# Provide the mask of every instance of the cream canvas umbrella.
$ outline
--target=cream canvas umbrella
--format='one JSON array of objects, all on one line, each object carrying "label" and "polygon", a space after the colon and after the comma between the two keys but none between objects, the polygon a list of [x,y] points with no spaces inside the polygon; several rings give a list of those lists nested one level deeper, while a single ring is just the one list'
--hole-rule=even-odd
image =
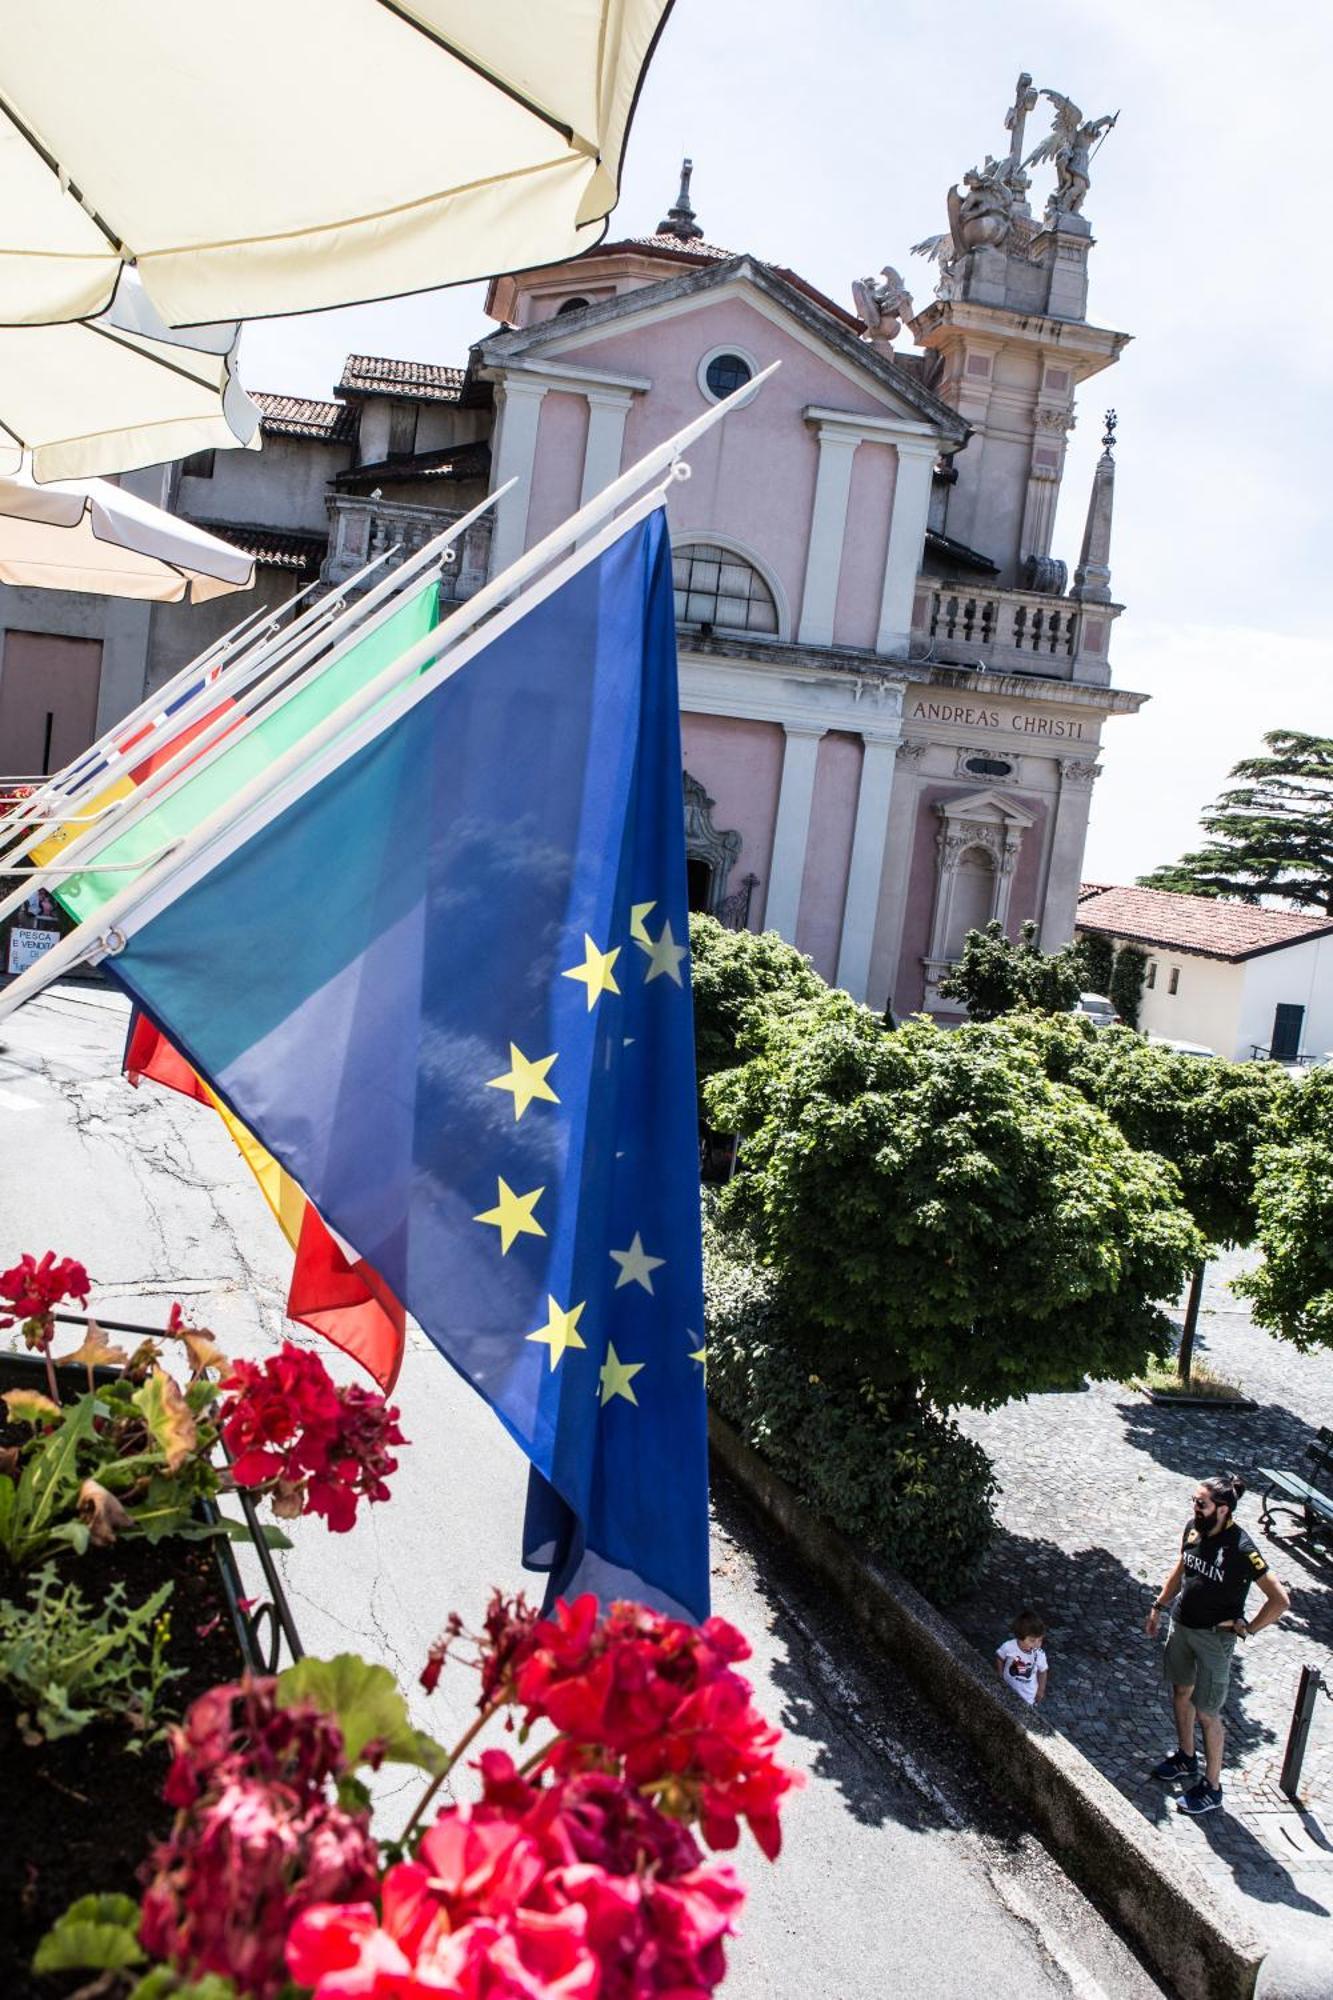
[{"label": "cream canvas umbrella", "polygon": [[98,479],[39,486],[22,476],[0,480],[0,582],[165,602],[200,601],[251,587],[255,578],[252,556],[112,484]]},{"label": "cream canvas umbrella", "polygon": [[107,309],[121,266],[131,261],[161,316],[174,325],[298,312],[401,294],[565,258],[596,243],[617,198],[621,159],[638,87],[671,0],[225,0],[42,0],[42,5],[7,9],[0,66],[0,324],[72,321]]},{"label": "cream canvas umbrella", "polygon": [[134,278],[125,272],[110,310],[88,321],[33,327],[0,327],[0,476],[27,470],[38,483],[132,469],[183,457],[200,450],[259,445],[259,410],[243,390],[234,370],[239,328],[234,322],[173,332],[159,319]]}]

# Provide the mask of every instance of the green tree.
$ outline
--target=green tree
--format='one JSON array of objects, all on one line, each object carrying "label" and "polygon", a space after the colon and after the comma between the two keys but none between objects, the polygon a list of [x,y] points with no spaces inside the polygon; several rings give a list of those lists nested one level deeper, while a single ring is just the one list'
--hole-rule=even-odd
[{"label": "green tree", "polygon": [[1021,1030],[1041,1054],[1047,1074],[1074,1087],[1113,1120],[1130,1145],[1168,1160],[1178,1176],[1182,1199],[1202,1237],[1205,1250],[1192,1275],[1177,1363],[1181,1381],[1189,1382],[1206,1259],[1223,1247],[1243,1247],[1253,1242],[1259,1227],[1256,1182],[1259,1157],[1276,1133],[1285,1132],[1294,1087],[1279,1065],[1202,1059],[1157,1045],[1123,1027],[1095,1033],[1087,1023],[1074,1021],[1025,1023]]},{"label": "green tree", "polygon": [[967,933],[961,958],[938,984],[941,996],[966,1002],[971,1021],[987,1022],[1018,1008],[1042,1012],[1063,1012],[1073,1007],[1082,989],[1082,962],[1076,946],[1067,946],[1053,954],[1043,953],[1036,941],[1037,925],[1031,919],[1023,924],[1017,943],[1006,937],[998,920]]},{"label": "green tree", "polygon": [[1276,1123],[1271,1143],[1259,1150],[1256,1186],[1257,1236],[1265,1257],[1260,1267],[1236,1282],[1235,1290],[1250,1298],[1257,1323],[1292,1341],[1298,1348],[1333,1347],[1333,1069],[1321,1067],[1290,1088],[1283,1115]]},{"label": "green tree", "polygon": [[832,991],[806,958],[774,932],[755,933],[726,929],[713,917],[697,913],[690,916],[691,976],[693,993],[697,1071],[701,1082],[741,1060],[747,1049],[747,1024],[762,1015],[785,1012],[825,997]]},{"label": "green tree", "polygon": [[1130,1028],[1137,1028],[1148,960],[1146,952],[1133,945],[1121,945],[1115,954],[1108,994],[1121,1018]]},{"label": "green tree", "polygon": [[1079,937],[1075,943],[1080,963],[1084,990],[1109,997],[1114,965],[1114,947],[1111,939],[1100,933],[1088,933]]},{"label": "green tree", "polygon": [[1207,839],[1202,847],[1140,879],[1147,887],[1254,902],[1271,895],[1333,916],[1333,738],[1280,729],[1263,737],[1269,754],[1240,762],[1229,775],[1245,782],[1226,791],[1200,818]]},{"label": "green tree", "polygon": [[984,1405],[1094,1377],[1123,1378],[1163,1350],[1171,1329],[1156,1300],[1177,1295],[1203,1248],[1166,1162],[1134,1150],[1108,1118],[1068,1085],[1050,1080],[1039,1049],[1007,1021],[943,1031],[920,1019],[886,1035],[877,1017],[840,995],[825,1004],[765,1023],[762,1048],[742,1067],[712,1080],[706,1095],[714,1121],[745,1134],[739,1170],[720,1199],[722,1217],[749,1228],[820,1374],[842,1371],[909,1396],[919,1387],[937,1406]]}]

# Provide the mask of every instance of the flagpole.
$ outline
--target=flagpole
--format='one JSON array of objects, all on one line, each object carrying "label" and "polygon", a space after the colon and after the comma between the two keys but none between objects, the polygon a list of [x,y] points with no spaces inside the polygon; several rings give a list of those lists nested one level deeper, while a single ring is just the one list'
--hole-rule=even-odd
[{"label": "flagpole", "polygon": [[[10,837],[21,828],[13,845],[0,854],[0,869],[32,847],[31,829],[78,820],[78,806],[87,794],[116,780],[120,765],[133,765],[154,754],[158,739],[172,740],[204,707],[259,670],[261,662],[292,642],[296,631],[327,618],[341,603],[335,597],[312,606],[284,628],[282,620],[318,584],[318,578],[280,606],[261,607],[180,669],[163,687],[155,690],[37,793],[0,820],[0,836]],[[172,714],[165,713],[175,689],[209,672],[216,677]],[[145,716],[157,718],[125,751],[117,748]],[[361,573],[366,575],[385,558],[380,556]]]},{"label": "flagpole", "polygon": [[[468,601],[436,629],[280,757],[140,876],[21,974],[0,995],[0,1021],[74,965],[114,953],[120,925],[147,900],[169,886],[182,892],[181,869],[207,845],[234,834],[241,820],[299,770],[301,781],[281,796],[284,806],[317,781],[311,760],[317,760],[317,777],[325,776],[531,608],[594,558],[635,520],[658,504],[667,485],[634,508],[624,522],[608,519],[661,471],[674,476],[683,451],[727,415],[747,404],[781,364],[775,361],[746,385],[654,449]],[[575,544],[575,552],[524,597],[508,602],[559,553]],[[455,643],[494,610],[501,615],[462,646]]]},{"label": "flagpole", "polygon": [[[26,900],[36,886],[84,872],[103,848],[160,806],[218,755],[246,740],[253,731],[399,610],[401,597],[435,565],[450,558],[450,546],[510,488],[512,480],[455,521],[292,655],[270,664],[264,678],[253,683],[233,709],[221,714],[157,768],[148,782],[115,802],[105,816],[80,822],[76,815],[65,816],[64,824],[81,824],[84,830],[60,850],[59,858],[40,864],[7,868],[22,878],[14,891],[0,902],[0,922]],[[207,692],[214,702],[225,684],[225,676]],[[17,852],[24,852],[33,843],[26,837]],[[331,649],[329,641],[341,627],[341,635]],[[311,674],[303,671],[320,656]]]},{"label": "flagpole", "polygon": [[[71,809],[101,781],[114,781],[119,765],[133,766],[160,751],[194,721],[198,714],[238,687],[245,687],[296,645],[344,610],[344,591],[358,584],[391,556],[392,549],[374,558],[336,592],[308,608],[284,628],[282,616],[317,586],[318,578],[284,605],[270,608],[264,631],[253,631],[225,665],[212,667],[216,677],[173,713],[167,716],[164,705],[182,680],[198,677],[210,657],[207,652],[191,662],[128,717],[121,719],[84,757],[102,753],[99,767],[78,770],[53,800],[25,801],[24,825],[67,824],[78,817]],[[156,722],[127,749],[119,752],[116,746],[145,713],[156,715]],[[0,867],[32,845],[26,834],[0,858]],[[36,804],[64,806],[42,818],[35,817],[32,807]]]},{"label": "flagpole", "polygon": [[[124,947],[126,923],[141,926],[281,812],[382,733],[597,558],[663,503],[675,471],[621,515],[608,521],[521,597],[514,598],[485,626],[439,657],[431,669],[389,688],[390,668],[177,844],[79,928],[92,933],[80,954],[65,955],[55,972],[86,960],[97,962]],[[48,966],[58,951],[75,943],[77,931],[49,951],[0,994],[0,1020],[50,982],[41,979],[13,1000],[15,989]]]},{"label": "flagpole", "polygon": [[33,796],[19,802],[0,815],[0,836],[6,835],[11,821],[23,820],[25,824],[32,823],[28,816],[46,803],[47,797],[63,795],[62,788],[73,785],[81,772],[112,740],[132,728],[144,716],[159,707],[175,688],[191,676],[206,670],[219,648],[237,640],[246,629],[275,614],[272,607],[261,606],[256,610],[251,610],[227,632],[184,665],[162,688],[145,697],[129,715],[120,719],[98,739],[55,773],[40,774],[33,780],[38,789]]}]

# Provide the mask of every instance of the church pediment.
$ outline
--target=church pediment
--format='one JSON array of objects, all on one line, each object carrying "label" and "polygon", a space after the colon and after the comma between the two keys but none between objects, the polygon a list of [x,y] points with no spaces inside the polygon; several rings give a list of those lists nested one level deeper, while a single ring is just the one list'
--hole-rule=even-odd
[{"label": "church pediment", "polygon": [[923,387],[914,373],[857,335],[779,271],[746,254],[701,269],[674,273],[668,278],[519,329],[497,333],[480,344],[482,364],[495,367],[563,361],[577,367],[599,343],[667,317],[675,319],[695,301],[701,310],[720,298],[740,296],[807,346],[822,348],[844,373],[851,372],[889,415],[937,429],[948,449],[957,449],[969,432],[960,416]]},{"label": "church pediment", "polygon": [[1035,825],[1035,816],[1004,794],[988,789],[938,801],[936,811],[945,819],[1008,826],[1020,831]]}]

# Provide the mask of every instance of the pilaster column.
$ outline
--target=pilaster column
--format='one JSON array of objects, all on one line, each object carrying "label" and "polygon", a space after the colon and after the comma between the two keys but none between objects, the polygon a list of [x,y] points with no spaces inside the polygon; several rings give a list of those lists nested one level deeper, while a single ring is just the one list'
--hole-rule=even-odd
[{"label": "pilaster column", "polygon": [[930,503],[932,474],[937,448],[934,440],[922,443],[899,441],[896,446],[898,463],[887,546],[879,622],[875,648],[879,654],[907,655],[911,626],[914,594],[922,559]]},{"label": "pilaster column", "polygon": [[584,506],[616,478],[620,473],[626,419],[632,398],[630,393],[589,389],[586,393],[589,409],[589,420],[585,449],[579,507]]},{"label": "pilaster column", "polygon": [[831,645],[850,490],[853,456],[860,438],[842,427],[820,423],[817,428],[819,458],[807,554],[798,638],[799,644]]},{"label": "pilaster column", "polygon": [[866,999],[875,927],[879,906],[898,741],[898,737],[863,737],[863,756],[835,983],[858,1000]]},{"label": "pilaster column", "polygon": [[494,578],[515,561],[524,550],[541,404],[548,386],[510,375],[496,385],[499,412],[492,477],[492,491],[514,477],[519,483],[497,504],[492,542],[491,574]]},{"label": "pilaster column", "polygon": [[1091,759],[1065,758],[1060,760],[1060,791],[1050,837],[1046,887],[1041,916],[1040,940],[1043,951],[1054,952],[1070,941],[1074,935],[1078,889],[1080,883],[1093,784],[1100,769]]},{"label": "pilaster column", "polygon": [[819,745],[825,731],[824,725],[785,724],[785,744],[763,927],[777,931],[787,941],[794,944],[803,880]]}]

